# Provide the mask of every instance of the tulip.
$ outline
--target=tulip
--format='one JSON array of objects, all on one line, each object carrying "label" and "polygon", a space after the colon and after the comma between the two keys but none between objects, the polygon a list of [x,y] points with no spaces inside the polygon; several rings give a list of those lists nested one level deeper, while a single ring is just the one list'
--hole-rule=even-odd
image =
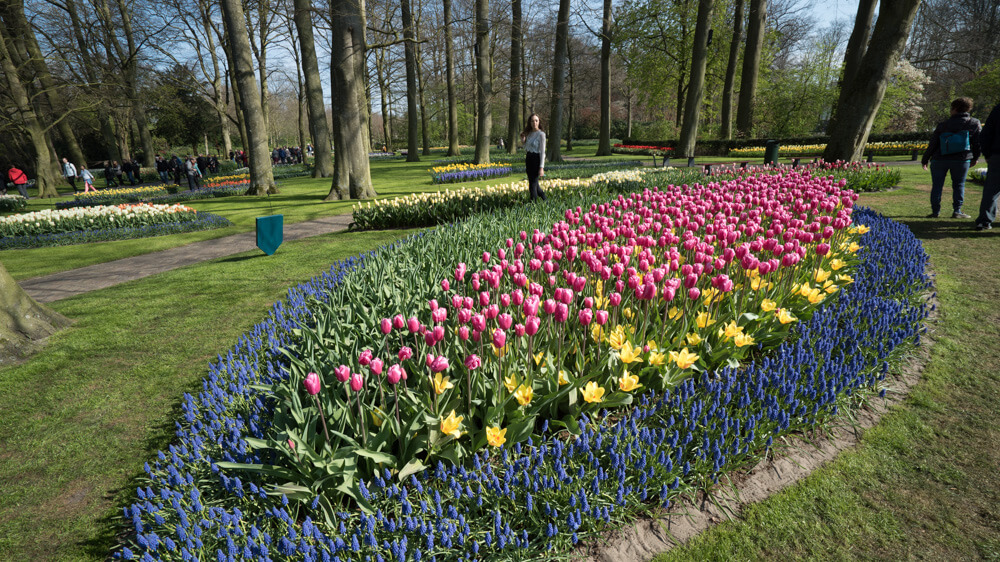
[{"label": "tulip", "polygon": [[421,325],[419,321],[416,317],[410,317],[407,322],[407,328],[410,333],[416,333],[420,331]]},{"label": "tulip", "polygon": [[489,252],[484,251],[482,255],[482,260],[484,263],[488,263],[491,257]]},{"label": "tulip", "polygon": [[457,281],[463,281],[468,268],[464,262],[463,263],[459,263],[455,270],[454,275],[454,279]]},{"label": "tulip", "polygon": [[397,314],[397,315],[393,317],[393,327],[396,329],[402,329],[405,325],[405,319],[401,314]]},{"label": "tulip", "polygon": [[448,369],[449,365],[447,358],[439,356],[434,358],[430,365],[429,365],[433,373],[439,373],[443,371]]},{"label": "tulip", "polygon": [[697,300],[702,292],[696,287],[695,287],[688,290],[688,297],[693,301]]},{"label": "tulip", "polygon": [[596,382],[590,381],[585,386],[582,392],[585,401],[589,403],[598,403],[603,401],[602,397],[606,391],[602,387],[598,386]]},{"label": "tulip", "polygon": [[552,299],[546,299],[543,304],[543,309],[545,313],[550,315],[554,313],[556,309],[556,301]]},{"label": "tulip", "polygon": [[361,354],[359,358],[359,363],[363,366],[368,366],[370,363],[372,358],[372,354],[371,350],[365,349]]},{"label": "tulip", "polygon": [[384,364],[382,360],[378,358],[375,358],[371,360],[369,367],[374,374],[379,375],[382,373]]},{"label": "tulip", "polygon": [[490,302],[490,296],[487,291],[479,292],[479,305],[486,307]]},{"label": "tulip", "polygon": [[403,368],[399,364],[395,364],[390,366],[387,372],[387,379],[389,383],[394,385],[398,383],[403,376]]},{"label": "tulip", "polygon": [[579,310],[578,315],[578,319],[581,325],[586,326],[590,324],[593,320],[594,316],[592,310],[589,308]]},{"label": "tulip", "polygon": [[361,390],[363,386],[363,379],[362,375],[358,373],[353,373],[350,382],[350,386],[353,391],[357,392]]},{"label": "tulip", "polygon": [[487,441],[490,446],[497,447],[501,447],[506,442],[505,435],[507,431],[507,428],[500,429],[499,427],[487,427],[486,431],[487,435]]},{"label": "tulip", "polygon": [[608,322],[609,318],[609,313],[604,310],[598,310],[595,314],[595,320],[598,325],[603,326]]},{"label": "tulip", "polygon": [[538,331],[540,327],[540,321],[539,317],[535,316],[529,316],[525,322],[525,330],[528,336],[534,336]]},{"label": "tulip", "polygon": [[506,341],[506,335],[503,329],[497,328],[493,333],[492,342],[494,346],[498,349],[504,348]]},{"label": "tulip", "polygon": [[500,327],[504,330],[508,330],[511,326],[513,322],[513,319],[511,315],[506,313],[503,313],[498,316],[497,320]]},{"label": "tulip", "polygon": [[482,362],[478,356],[474,354],[472,354],[465,359],[464,364],[470,371],[478,368],[481,366]]},{"label": "tulip", "polygon": [[445,291],[449,291],[450,289],[450,284],[448,280],[446,279],[442,279],[441,284],[442,290]]},{"label": "tulip", "polygon": [[519,323],[514,326],[515,335],[518,337],[523,337],[525,334],[525,329],[526,331],[524,324]]},{"label": "tulip", "polygon": [[341,365],[334,369],[335,376],[339,382],[343,383],[347,382],[350,378],[350,369],[345,365]]},{"label": "tulip", "polygon": [[447,309],[443,308],[438,308],[432,312],[432,318],[433,322],[438,323],[442,323],[446,320],[447,316]]},{"label": "tulip", "polygon": [[405,346],[400,349],[398,353],[398,357],[400,361],[404,361],[411,358],[413,356],[413,352],[411,348]]},{"label": "tulip", "polygon": [[391,332],[392,328],[392,321],[388,318],[382,318],[380,326],[382,333],[387,335]]},{"label": "tulip", "polygon": [[455,439],[461,438],[462,433],[459,429],[465,417],[461,416],[456,417],[455,410],[452,410],[449,416],[440,420],[440,430],[444,435],[449,435]]},{"label": "tulip", "polygon": [[461,326],[458,331],[460,339],[463,341],[467,341],[469,339],[470,333],[468,326]]},{"label": "tulip", "polygon": [[314,372],[310,372],[305,379],[303,383],[307,391],[311,395],[315,395],[319,393],[321,386],[320,377]]}]

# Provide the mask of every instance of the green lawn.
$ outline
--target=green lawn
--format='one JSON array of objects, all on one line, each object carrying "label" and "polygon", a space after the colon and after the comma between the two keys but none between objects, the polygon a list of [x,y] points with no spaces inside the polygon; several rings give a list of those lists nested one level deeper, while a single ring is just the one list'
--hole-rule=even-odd
[{"label": "green lawn", "polygon": [[[198,392],[209,361],[226,351],[292,286],[328,268],[334,261],[406,236],[406,231],[332,234],[286,243],[273,257],[251,252],[185,268],[53,303],[53,308],[75,320],[74,326],[52,337],[46,349],[25,364],[0,370],[0,560],[101,560],[115,541],[115,517],[134,493],[134,479],[157,451],[169,445],[183,392]],[[745,520],[720,526],[668,558],[699,560],[956,558],[1000,558],[1000,416],[996,408],[1000,394],[1000,278],[1000,230],[976,234],[968,221],[922,218],[928,211],[929,175],[917,167],[905,166],[903,188],[889,193],[862,196],[861,201],[910,225],[933,257],[942,315],[932,330],[937,341],[923,379],[904,403],[866,435],[862,445],[794,487],[747,511]],[[99,262],[148,251],[151,244],[181,245],[186,234],[138,241],[76,247],[29,250],[13,261],[7,251],[0,258],[23,279],[25,270],[67,269],[66,260]],[[318,204],[328,187],[326,180],[290,180],[283,183],[285,209],[274,209],[301,220],[349,209],[350,203]],[[432,189],[426,172],[431,160],[420,163],[384,162],[373,165],[377,189],[383,196]],[[222,212],[247,231],[252,217],[262,213],[258,199],[244,205],[225,199],[206,204],[234,206]],[[970,185],[966,210],[973,215],[982,189]]]}]

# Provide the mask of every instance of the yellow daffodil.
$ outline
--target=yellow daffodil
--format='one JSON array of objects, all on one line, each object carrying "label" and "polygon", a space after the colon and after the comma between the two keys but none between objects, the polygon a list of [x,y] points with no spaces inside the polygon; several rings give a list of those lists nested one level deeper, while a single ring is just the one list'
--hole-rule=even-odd
[{"label": "yellow daffodil", "polygon": [[773,311],[776,307],[776,303],[772,300],[764,298],[761,304],[761,310],[765,312],[769,312]]},{"label": "yellow daffodil", "polygon": [[519,385],[517,378],[512,374],[504,379],[504,384],[508,391],[512,394]]},{"label": "yellow daffodil", "polygon": [[582,392],[585,401],[589,403],[597,403],[602,401],[605,390],[595,382],[593,381],[587,383]]},{"label": "yellow daffodil", "polygon": [[523,406],[528,405],[533,398],[533,388],[525,385],[521,385],[515,393],[515,397],[519,404]]},{"label": "yellow daffodil", "polygon": [[619,357],[623,363],[627,364],[644,362],[639,355],[643,350],[639,347],[635,347],[633,350],[632,346],[627,343],[620,349]]},{"label": "yellow daffodil", "polygon": [[665,354],[658,352],[651,352],[649,358],[649,364],[658,367],[664,365],[666,358]]},{"label": "yellow daffodil", "polygon": [[500,429],[499,427],[487,427],[486,432],[488,445],[495,447],[501,447],[506,442],[505,435],[507,431],[507,428]]},{"label": "yellow daffodil", "polygon": [[437,373],[433,380],[433,384],[435,392],[439,395],[446,391],[446,390],[454,387],[453,383],[450,382],[450,377],[442,377],[442,373]]},{"label": "yellow daffodil", "polygon": [[699,328],[703,329],[708,327],[716,322],[716,320],[712,319],[710,315],[706,312],[700,312],[696,317],[696,324]]},{"label": "yellow daffodil", "polygon": [[820,268],[815,271],[814,275],[814,279],[816,283],[821,283],[825,281],[829,278],[830,272]]},{"label": "yellow daffodil", "polygon": [[630,392],[642,386],[638,381],[638,377],[634,375],[630,375],[626,370],[619,380],[619,388],[625,392]]},{"label": "yellow daffodil", "polygon": [[778,310],[777,317],[780,323],[785,324],[789,324],[798,320],[786,309],[782,308]]},{"label": "yellow daffodil", "polygon": [[737,347],[742,347],[755,344],[754,337],[748,334],[742,333],[735,337],[734,342]]},{"label": "yellow daffodil", "polygon": [[703,340],[701,336],[698,333],[692,332],[685,335],[685,340],[688,345],[696,346],[700,344]]},{"label": "yellow daffodil", "polygon": [[443,434],[450,435],[456,439],[460,438],[462,434],[459,428],[465,416],[460,416],[456,417],[456,413],[453,409],[448,417],[441,419],[440,429]]},{"label": "yellow daffodil", "polygon": [[561,386],[567,384],[570,382],[567,377],[566,372],[562,370],[560,370],[558,376],[558,384]]},{"label": "yellow daffodil", "polygon": [[680,352],[674,351],[669,352],[670,358],[679,368],[684,369],[690,368],[700,357],[700,355],[690,352],[686,346]]},{"label": "yellow daffodil", "polygon": [[835,271],[840,269],[846,266],[846,263],[842,260],[838,258],[833,258],[829,264],[831,269]]}]

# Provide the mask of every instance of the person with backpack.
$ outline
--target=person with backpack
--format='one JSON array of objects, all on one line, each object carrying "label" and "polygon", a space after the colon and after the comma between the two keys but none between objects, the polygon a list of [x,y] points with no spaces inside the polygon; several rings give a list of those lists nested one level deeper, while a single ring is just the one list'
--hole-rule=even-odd
[{"label": "person with backpack", "polygon": [[[28,200],[28,195],[26,187],[28,180],[26,174],[15,166],[10,166],[8,171],[7,178],[19,191],[22,197]],[[6,181],[4,184],[5,187],[3,191],[6,196]]]},{"label": "person with backpack", "polygon": [[969,167],[977,164],[980,154],[980,122],[969,114],[973,106],[972,99],[965,97],[954,99],[951,105],[951,116],[937,125],[922,159],[922,168],[927,170],[929,160],[932,183],[930,199],[932,211],[926,218],[939,218],[944,183],[947,174],[951,174],[953,193],[953,218],[967,219],[972,217],[962,212],[965,182]]},{"label": "person with backpack", "polygon": [[992,224],[996,219],[998,200],[1000,196],[1000,139],[998,139],[998,128],[1000,128],[1000,102],[991,111],[982,129],[981,136],[981,144],[982,154],[986,160],[987,166],[987,174],[975,229],[979,231],[992,229]]}]

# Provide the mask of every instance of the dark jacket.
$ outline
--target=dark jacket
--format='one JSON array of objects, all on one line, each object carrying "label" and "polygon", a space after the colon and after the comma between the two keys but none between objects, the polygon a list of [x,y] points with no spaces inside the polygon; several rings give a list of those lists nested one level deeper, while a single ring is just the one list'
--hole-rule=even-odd
[{"label": "dark jacket", "polygon": [[[968,113],[957,114],[938,124],[932,135],[927,149],[922,157],[922,164],[925,165],[931,160],[953,161],[978,160],[980,155],[980,134],[981,126],[978,120],[970,117]],[[946,132],[956,133],[968,130],[970,150],[966,152],[961,152],[944,155],[940,154],[940,135]]]},{"label": "dark jacket", "polygon": [[[994,154],[994,146],[997,141],[998,127],[1000,127],[1000,104],[997,104],[992,110],[984,124],[980,136],[980,141],[982,153],[987,159]],[[995,145],[999,153],[1000,151],[1000,145]]]},{"label": "dark jacket", "polygon": [[157,172],[166,172],[170,170],[170,166],[169,161],[162,159],[156,161],[156,166]]}]

